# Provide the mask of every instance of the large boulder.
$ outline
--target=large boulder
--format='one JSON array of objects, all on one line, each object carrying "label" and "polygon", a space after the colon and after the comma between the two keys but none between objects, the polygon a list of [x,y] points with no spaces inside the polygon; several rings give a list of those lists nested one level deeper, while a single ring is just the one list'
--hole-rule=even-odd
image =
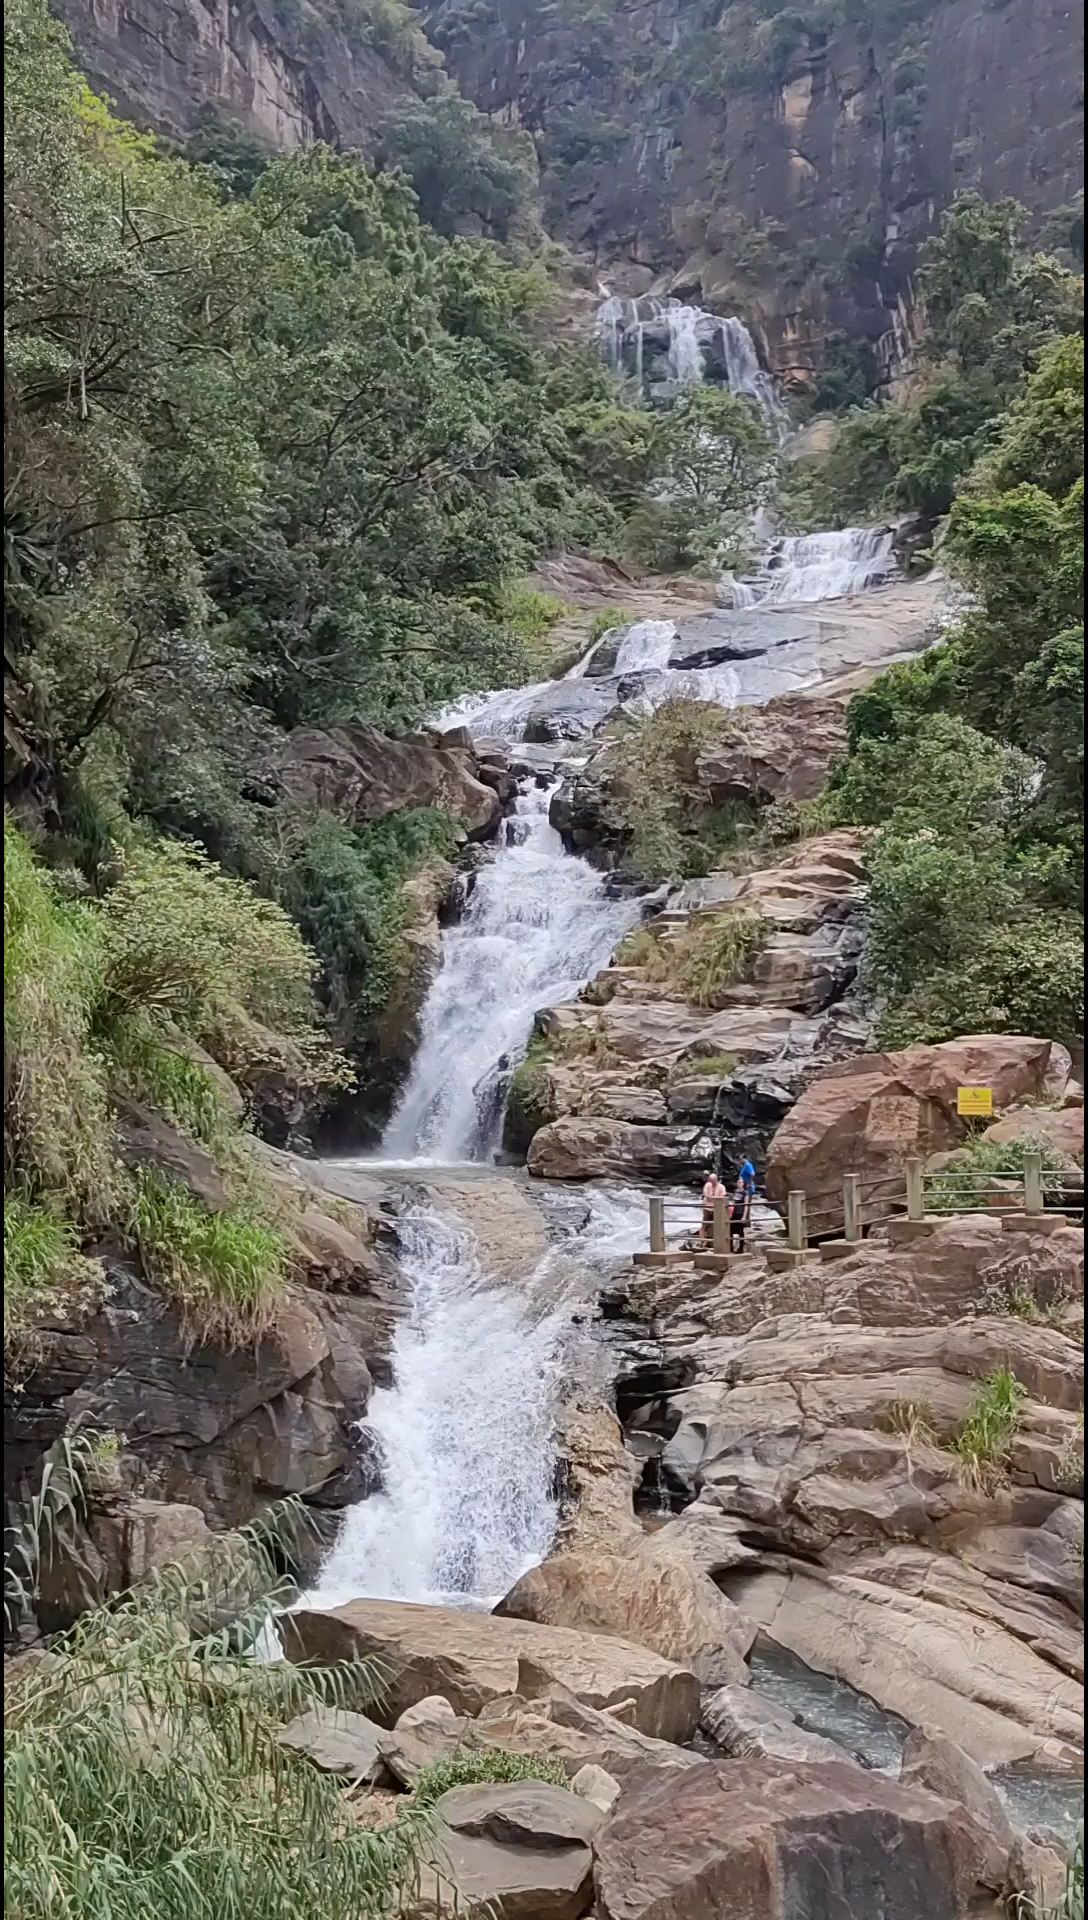
[{"label": "large boulder", "polygon": [[903,1747],[899,1777],[902,1784],[924,1789],[963,1808],[975,1830],[978,1843],[978,1879],[986,1885],[1000,1891],[1006,1884],[1011,1856],[1016,1843],[1012,1825],[1001,1797],[978,1765],[956,1743],[932,1729],[915,1728],[909,1735]]},{"label": "large boulder", "polygon": [[844,1173],[858,1172],[865,1181],[885,1183],[887,1192],[902,1189],[904,1160],[955,1147],[965,1138],[966,1128],[957,1111],[957,1090],[962,1085],[990,1087],[997,1111],[1044,1093],[1053,1047],[1049,1040],[1023,1036],[981,1035],[884,1054],[863,1055],[830,1068],[808,1086],[775,1135],[767,1165],[767,1192],[781,1205],[790,1190],[804,1191],[814,1212],[839,1200]]},{"label": "large boulder", "polygon": [[845,1763],[810,1765],[753,1760],[704,1763],[680,1774],[633,1776],[597,1840],[595,1882],[599,1920],[811,1920],[919,1920],[965,1920],[976,1888],[973,1837],[963,1814],[946,1802]]},{"label": "large boulder", "polygon": [[528,1172],[537,1178],[557,1180],[581,1180],[630,1177],[683,1179],[697,1175],[706,1163],[689,1128],[650,1127],[617,1120],[566,1118],[542,1127],[534,1136],[528,1153]]},{"label": "large boulder", "polygon": [[268,771],[275,784],[302,808],[330,813],[347,826],[359,826],[398,811],[431,808],[446,811],[462,821],[470,839],[486,839],[497,829],[503,806],[494,788],[481,781],[475,755],[463,747],[443,746],[427,735],[397,740],[368,725],[352,725],[326,729],[296,729],[278,750]]},{"label": "large boulder", "polygon": [[669,1559],[643,1550],[622,1554],[561,1552],[522,1576],[495,1611],[502,1616],[614,1635],[636,1643],[692,1669],[705,1684],[721,1686],[747,1678],[745,1659],[755,1632],[693,1560],[676,1551]]},{"label": "large boulder", "polygon": [[744,712],[733,734],[720,746],[699,757],[698,781],[715,807],[740,801],[759,807],[774,801],[804,802],[816,798],[823,789],[831,763],[846,747],[846,697],[818,696],[803,692],[778,695],[761,708]]},{"label": "large boulder", "polygon": [[461,1920],[580,1920],[591,1900],[593,1867],[592,1843],[605,1815],[587,1799],[545,1782],[528,1781],[514,1784],[466,1786],[450,1790],[437,1802],[433,1870],[425,1872],[420,1890],[404,1909],[405,1919],[455,1915]]},{"label": "large boulder", "polygon": [[598,1634],[442,1608],[364,1599],[332,1611],[301,1610],[286,1617],[287,1656],[297,1661],[371,1660],[384,1671],[383,1717],[393,1720],[416,1701],[440,1694],[459,1712],[476,1715],[487,1702],[507,1695],[540,1696],[557,1684],[588,1705],[603,1710],[629,1701],[632,1725],[649,1736],[678,1742],[689,1738],[696,1725],[699,1705],[699,1682],[689,1671],[629,1642]]}]

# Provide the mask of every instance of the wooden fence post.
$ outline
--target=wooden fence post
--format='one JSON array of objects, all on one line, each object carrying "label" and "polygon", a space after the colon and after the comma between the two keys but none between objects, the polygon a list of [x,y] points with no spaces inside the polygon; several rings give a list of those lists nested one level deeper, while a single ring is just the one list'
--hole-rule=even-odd
[{"label": "wooden fence post", "polygon": [[650,1251],[654,1253],[664,1253],[666,1249],[665,1218],[665,1200],[660,1197],[651,1197],[649,1201],[649,1214],[650,1224],[649,1229]]},{"label": "wooden fence post", "polygon": [[844,1239],[848,1242],[861,1242],[862,1236],[861,1177],[856,1173],[850,1173],[845,1176],[843,1184],[844,1219]]},{"label": "wooden fence post", "polygon": [[1041,1151],[1029,1151],[1024,1154],[1023,1178],[1024,1182],[1024,1203],[1025,1213],[1031,1215],[1041,1214],[1044,1209],[1043,1165]]},{"label": "wooden fence post", "polygon": [[924,1164],[920,1158],[908,1158],[906,1162],[906,1184],[907,1216],[910,1221],[922,1221],[925,1216],[924,1185]]},{"label": "wooden fence post", "polygon": [[717,1255],[727,1255],[730,1250],[729,1204],[726,1198],[720,1197],[714,1201],[713,1222],[713,1252]]},{"label": "wooden fence post", "polygon": [[800,1189],[788,1192],[787,1211],[787,1231],[789,1247],[795,1251],[804,1251],[807,1245],[806,1196]]}]

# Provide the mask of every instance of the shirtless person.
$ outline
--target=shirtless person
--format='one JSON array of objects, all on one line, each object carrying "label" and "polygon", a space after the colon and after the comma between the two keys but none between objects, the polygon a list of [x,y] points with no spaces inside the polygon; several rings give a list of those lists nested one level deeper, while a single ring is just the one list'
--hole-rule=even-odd
[{"label": "shirtless person", "polygon": [[702,1191],[702,1235],[704,1246],[712,1243],[715,1203],[720,1199],[728,1199],[727,1190],[715,1171],[711,1170],[708,1175]]}]

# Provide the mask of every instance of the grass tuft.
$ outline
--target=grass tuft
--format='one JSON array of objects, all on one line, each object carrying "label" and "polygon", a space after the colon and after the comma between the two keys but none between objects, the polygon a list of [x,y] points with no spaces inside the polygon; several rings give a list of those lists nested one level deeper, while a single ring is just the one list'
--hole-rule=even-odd
[{"label": "grass tuft", "polygon": [[755,913],[735,912],[721,917],[694,921],[675,946],[674,975],[677,986],[691,1004],[713,1009],[725,992],[743,979],[766,944],[769,929],[765,920]]},{"label": "grass tuft", "polygon": [[464,1785],[513,1783],[530,1780],[568,1787],[568,1778],[559,1762],[545,1757],[535,1757],[493,1748],[482,1748],[477,1750],[464,1751],[421,1770],[414,1789],[414,1803],[421,1808],[431,1807],[449,1790]]},{"label": "grass tuft", "polygon": [[890,1402],[883,1410],[877,1423],[883,1430],[904,1438],[910,1445],[935,1444],[937,1436],[936,1417],[932,1408],[927,1402],[919,1402],[906,1399],[897,1399]]},{"label": "grass tuft", "polygon": [[286,1243],[275,1230],[235,1211],[209,1213],[184,1187],[147,1168],[137,1176],[134,1233],[143,1267],[179,1306],[186,1323],[198,1338],[235,1345],[256,1339],[270,1323],[283,1296],[288,1274]]},{"label": "grass tuft", "polygon": [[1021,1404],[1027,1396],[1026,1390],[1008,1367],[1000,1367],[987,1378],[975,1396],[966,1419],[951,1444],[960,1464],[961,1475],[967,1484],[984,1489],[1001,1484],[1006,1478],[1011,1447],[1019,1425]]}]

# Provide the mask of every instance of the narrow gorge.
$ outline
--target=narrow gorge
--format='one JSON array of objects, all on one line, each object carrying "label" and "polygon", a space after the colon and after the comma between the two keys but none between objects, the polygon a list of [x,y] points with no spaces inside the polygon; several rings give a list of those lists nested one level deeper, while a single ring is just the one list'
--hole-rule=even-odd
[{"label": "narrow gorge", "polygon": [[[15,1920],[864,1920],[1079,1920],[1083,1913],[1083,370],[1079,124],[1055,49],[1071,18],[1054,5],[1010,26],[973,0],[806,6],[497,0],[259,0],[204,7],[14,0],[7,25],[5,719],[5,1635],[7,1872]],[[1001,138],[987,75],[1009,94]]]}]

